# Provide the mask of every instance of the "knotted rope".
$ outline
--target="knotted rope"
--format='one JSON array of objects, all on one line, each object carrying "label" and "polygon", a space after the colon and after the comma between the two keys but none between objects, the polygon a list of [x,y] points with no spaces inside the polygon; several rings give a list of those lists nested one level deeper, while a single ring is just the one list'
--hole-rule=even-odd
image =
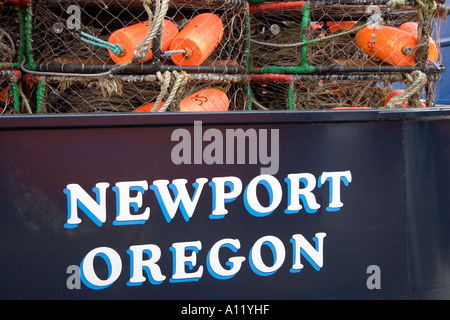
[{"label": "knotted rope", "polygon": [[410,74],[406,74],[408,85],[407,89],[400,95],[392,97],[387,104],[387,108],[398,108],[402,107],[404,103],[408,100],[408,106],[417,106],[420,102],[419,97],[424,87],[427,82],[427,78],[426,74],[418,70],[416,70]]},{"label": "knotted rope", "polygon": [[173,102],[175,98],[181,95],[183,91],[188,80],[188,76],[186,72],[177,73],[177,71],[173,71],[173,76],[175,77],[175,81],[173,86],[169,94],[162,107],[158,110],[159,106],[168,92],[170,86],[172,75],[168,70],[162,74],[159,71],[157,74],[158,79],[161,84],[161,90],[154,105],[151,110],[151,112],[165,112]]},{"label": "knotted rope", "polygon": [[[149,31],[143,41],[140,42],[136,47],[134,52],[135,60],[140,61],[144,59],[151,48],[152,42],[158,31],[163,29],[164,18],[166,14],[169,7],[169,0],[156,1],[152,0],[143,0],[143,5],[148,15],[149,27]],[[151,7],[154,1],[155,8],[155,13],[153,13]]]},{"label": "knotted rope", "polygon": [[437,8],[437,3],[433,0],[416,0],[417,4],[418,13],[419,19],[418,34],[417,39],[418,47],[415,54],[415,60],[416,64],[425,64],[427,60],[429,53],[429,39],[431,32],[431,26],[433,17],[435,12]]}]

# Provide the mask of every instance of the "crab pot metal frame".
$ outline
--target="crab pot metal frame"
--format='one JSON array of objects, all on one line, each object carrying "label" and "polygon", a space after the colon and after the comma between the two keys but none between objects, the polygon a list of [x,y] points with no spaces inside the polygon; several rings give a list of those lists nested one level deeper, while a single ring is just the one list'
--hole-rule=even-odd
[{"label": "crab pot metal frame", "polygon": [[[354,42],[356,32],[364,27],[381,21],[382,25],[397,27],[403,23],[407,22],[431,19],[430,14],[418,9],[415,2],[409,1],[401,8],[391,8],[386,0],[370,1],[350,1],[332,0],[318,1],[310,1],[258,2],[250,1],[251,38],[249,68],[251,73],[323,73],[378,72],[410,72],[410,67],[388,65],[377,59],[369,57]],[[435,63],[422,62],[416,65],[427,72],[437,73],[443,71],[439,58]],[[433,26],[429,23],[422,23],[418,30],[431,35]],[[374,11],[379,13],[378,20],[375,20]],[[434,22],[439,27],[439,20]]]},{"label": "crab pot metal frame", "polygon": [[[365,74],[345,74],[323,75],[299,75],[273,74],[249,75],[251,86],[251,102],[254,109],[271,110],[344,109],[369,109],[386,108],[388,94],[397,88],[407,89],[407,79],[404,73],[369,73]],[[427,92],[428,86],[440,79],[440,75],[432,75],[427,78],[427,83],[415,100],[411,98],[409,102],[405,102],[401,107],[424,107],[429,99],[434,99],[434,91]]]},{"label": "crab pot metal frame", "polygon": [[105,78],[55,77],[45,77],[41,80],[44,84],[44,97],[37,107],[43,113],[77,113],[132,112],[140,107],[154,102],[161,101],[160,106],[164,106],[164,110],[158,111],[179,111],[179,104],[182,99],[202,89],[211,88],[216,88],[225,92],[230,101],[229,110],[238,110],[248,105],[249,101],[247,94],[248,79],[245,75],[192,74],[179,74],[182,79],[181,85],[175,89],[176,79],[171,72],[162,75],[169,78],[168,87],[164,90],[164,83],[154,75],[121,75]]},{"label": "crab pot metal frame", "polygon": [[199,13],[210,12],[220,17],[224,27],[224,34],[220,42],[207,61],[198,66],[180,66],[173,63],[170,58],[161,54],[161,30],[154,36],[152,44],[152,61],[124,66],[111,60],[107,49],[102,47],[81,41],[73,25],[76,21],[70,15],[70,5],[75,6],[80,10],[80,30],[88,34],[106,42],[113,32],[124,27],[149,20],[149,16],[145,10],[141,1],[134,1],[113,0],[107,2],[101,1],[69,1],[63,0],[57,1],[43,0],[28,4],[32,9],[32,22],[30,28],[32,34],[30,38],[32,49],[32,61],[28,61],[27,67],[35,71],[46,72],[71,73],[94,73],[107,72],[112,70],[116,73],[127,74],[154,74],[158,72],[173,71],[220,73],[232,74],[245,73],[249,43],[248,32],[248,5],[246,1],[240,0],[227,1],[223,0],[215,0],[211,1],[201,0],[194,1],[172,0],[168,3],[168,8],[165,18],[177,24],[179,30],[190,20]]}]

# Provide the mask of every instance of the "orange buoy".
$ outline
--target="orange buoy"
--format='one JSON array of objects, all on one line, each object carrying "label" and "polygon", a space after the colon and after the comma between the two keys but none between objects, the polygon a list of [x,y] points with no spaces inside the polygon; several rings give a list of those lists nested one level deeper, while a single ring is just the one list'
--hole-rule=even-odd
[{"label": "orange buoy", "polygon": [[[370,56],[392,65],[403,66],[415,66],[414,53],[408,55],[402,50],[405,48],[415,48],[417,45],[417,37],[406,31],[391,27],[385,26],[375,25],[373,26],[368,26],[360,30],[356,33],[355,40],[356,44],[364,53]],[[430,49],[429,59],[433,59],[433,54]]]},{"label": "orange buoy", "polygon": [[184,53],[179,53],[171,55],[171,59],[175,64],[185,66],[199,66],[206,60],[218,45],[222,39],[224,26],[221,20],[217,15],[210,13],[204,13],[196,16],[181,30],[173,40],[170,46],[170,51],[177,50],[184,50]]},{"label": "orange buoy", "polygon": [[225,93],[221,90],[212,88],[200,90],[192,94],[181,101],[180,106],[180,112],[193,112],[216,111],[227,111],[229,107],[229,99]]},{"label": "orange buoy", "polygon": [[326,25],[328,26],[329,30],[333,33],[344,30],[349,31],[353,29],[357,24],[357,22],[355,21],[327,21]]},{"label": "orange buoy", "polygon": [[[180,112],[189,112],[222,111],[227,111],[229,107],[229,100],[227,96],[222,90],[216,89],[211,88],[207,89],[200,90],[183,99],[180,103]],[[155,102],[151,102],[153,103],[146,104],[132,111],[134,112],[151,112]],[[163,100],[157,110],[159,111],[164,104]]]},{"label": "orange buoy", "polygon": [[418,23],[412,22],[406,22],[399,26],[398,29],[405,31],[406,31],[417,36],[418,32]]},{"label": "orange buoy", "polygon": [[[398,89],[391,91],[386,97],[384,102],[384,106],[386,106],[391,99],[391,98],[395,96],[399,96],[403,94],[405,90],[401,89]],[[408,100],[406,100],[402,105],[401,109],[402,108],[407,108],[408,104]],[[425,105],[422,101],[422,107],[425,107]]]},{"label": "orange buoy", "polygon": [[[133,112],[151,112],[152,109],[155,103],[156,102],[151,102],[153,103],[150,103],[143,105],[140,107],[132,111]],[[162,101],[157,109],[159,111],[162,107],[164,104],[164,102]]]},{"label": "orange buoy", "polygon": [[[408,32],[416,37],[416,41],[417,41],[418,33],[418,23],[414,22],[406,22],[399,26],[399,29]],[[430,35],[429,40],[429,54],[428,59],[433,60],[431,61],[436,61],[438,56],[438,49],[435,42]]]},{"label": "orange buoy", "polygon": [[315,30],[322,29],[322,25],[321,25],[317,23],[314,23],[310,25],[311,29]]},{"label": "orange buoy", "polygon": [[[131,61],[134,57],[134,51],[138,43],[144,40],[149,31],[149,22],[147,21],[136,24],[114,31],[109,37],[108,42],[114,45],[118,43],[123,52],[120,56],[115,54],[110,50],[108,50],[111,58],[115,63],[120,64]],[[161,38],[161,51],[167,51],[169,48],[172,41],[178,33],[178,27],[172,22],[170,20],[164,19],[164,29]],[[145,61],[152,59],[152,51],[151,47],[144,60]]]},{"label": "orange buoy", "polygon": [[[321,31],[322,29],[322,25],[317,23],[313,23],[315,24],[311,24],[310,27],[312,30]],[[318,35],[319,38],[323,38],[327,35],[323,32],[322,32]]]}]

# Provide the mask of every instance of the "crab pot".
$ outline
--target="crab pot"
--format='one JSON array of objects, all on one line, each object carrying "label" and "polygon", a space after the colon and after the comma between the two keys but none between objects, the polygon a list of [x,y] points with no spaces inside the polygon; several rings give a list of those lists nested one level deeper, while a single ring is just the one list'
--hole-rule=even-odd
[{"label": "crab pot", "polygon": [[[364,72],[375,66],[379,67],[384,71],[389,70],[389,66],[399,67],[416,65],[415,60],[420,60],[420,64],[428,64],[427,57],[416,56],[417,50],[410,50],[418,45],[417,32],[409,32],[397,29],[403,24],[409,22],[419,22],[418,13],[415,7],[407,5],[400,9],[390,9],[388,12],[387,1],[381,1],[374,5],[368,2],[336,1],[331,0],[326,3],[298,1],[268,2],[250,4],[251,31],[250,66],[254,72],[259,73],[279,72],[285,68],[284,73],[334,73],[337,67],[344,69],[357,65]],[[432,52],[428,58],[434,62],[434,69],[439,69],[438,51],[433,41],[429,41],[429,45]],[[422,31],[432,36],[432,24],[423,24]],[[379,34],[374,41],[371,37],[374,25]],[[380,12],[380,19],[376,19],[372,12]],[[390,38],[398,40],[394,46],[389,42]],[[273,67],[278,67],[279,71],[274,71]],[[390,56],[402,56],[396,59]],[[409,39],[402,42],[405,37]],[[402,50],[408,53],[404,54]]]},{"label": "crab pot", "polygon": [[[289,109],[293,110],[342,109],[364,109],[385,108],[394,91],[398,94],[403,93],[409,86],[403,73],[380,74],[371,73],[368,74],[308,75],[263,74],[250,76],[252,104],[257,108],[265,110],[284,110]],[[440,78],[438,74],[427,78],[427,84],[409,102],[405,102],[401,107],[422,107],[426,105],[426,100],[435,101],[435,91],[425,89],[433,86]]]},{"label": "crab pot", "polygon": [[13,3],[8,2],[0,4],[0,69],[6,69],[17,68],[19,57],[18,58],[21,46],[21,37],[20,26],[23,21],[23,12],[22,8]]},{"label": "crab pot", "polygon": [[[180,71],[196,72],[242,73],[246,70],[245,65],[249,42],[248,35],[248,13],[246,1],[182,1],[176,0],[170,1],[164,19],[163,27],[155,30],[150,46],[138,49],[146,53],[145,58],[141,59],[135,55],[136,46],[145,39],[155,21],[155,8],[152,9],[152,23],[148,23],[149,17],[141,1],[126,2],[112,0],[105,6],[102,1],[38,1],[33,6],[33,53],[36,71],[91,73],[105,71],[125,63],[132,64],[119,70],[122,74],[151,73],[168,69]],[[178,51],[172,52],[170,46],[177,34],[183,30],[190,21],[203,15],[213,15],[221,22],[223,34],[218,37],[213,49],[207,52],[205,45],[199,54],[191,47],[181,48],[192,50],[194,55],[200,55],[201,59],[197,59],[194,68],[190,63],[186,69],[184,63],[174,63],[171,58]],[[208,29],[198,30],[195,41],[203,36],[207,38],[210,33]],[[74,12],[79,15],[79,20],[74,19]],[[187,40],[192,35],[184,33]]]},{"label": "crab pot", "polygon": [[248,104],[247,89],[247,80],[246,76],[228,75],[201,74],[179,75],[181,79],[178,86],[175,86],[177,79],[171,74],[164,74],[167,80],[166,90],[163,82],[155,76],[149,75],[144,76],[134,75],[92,79],[75,77],[49,77],[45,79],[43,101],[40,108],[42,113],[106,113],[152,111],[152,107],[159,97],[159,110],[169,98],[170,102],[162,111],[180,111],[180,104],[186,105],[187,98],[200,105],[215,97],[201,93],[207,89],[214,89],[220,91],[221,95],[226,95],[227,110],[235,110],[244,107]]},{"label": "crab pot", "polygon": [[45,94],[42,105],[42,113],[90,113],[113,112],[130,112],[144,104],[156,98],[161,88],[156,81],[154,76],[150,80],[138,81],[135,78],[130,81],[124,81],[117,77],[105,79],[104,78],[98,79],[73,78],[67,77],[62,78],[54,77],[45,78],[44,91]]}]

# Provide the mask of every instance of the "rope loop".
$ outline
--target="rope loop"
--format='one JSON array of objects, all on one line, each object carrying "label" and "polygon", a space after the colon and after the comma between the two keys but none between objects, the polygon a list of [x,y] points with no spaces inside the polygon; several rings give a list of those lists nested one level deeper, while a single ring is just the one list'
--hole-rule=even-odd
[{"label": "rope loop", "polygon": [[408,83],[408,87],[401,95],[392,97],[387,104],[387,108],[401,108],[405,102],[409,99],[414,96],[419,96],[424,87],[427,82],[427,78],[426,74],[418,70],[414,70],[411,74],[406,74],[406,78]]}]

